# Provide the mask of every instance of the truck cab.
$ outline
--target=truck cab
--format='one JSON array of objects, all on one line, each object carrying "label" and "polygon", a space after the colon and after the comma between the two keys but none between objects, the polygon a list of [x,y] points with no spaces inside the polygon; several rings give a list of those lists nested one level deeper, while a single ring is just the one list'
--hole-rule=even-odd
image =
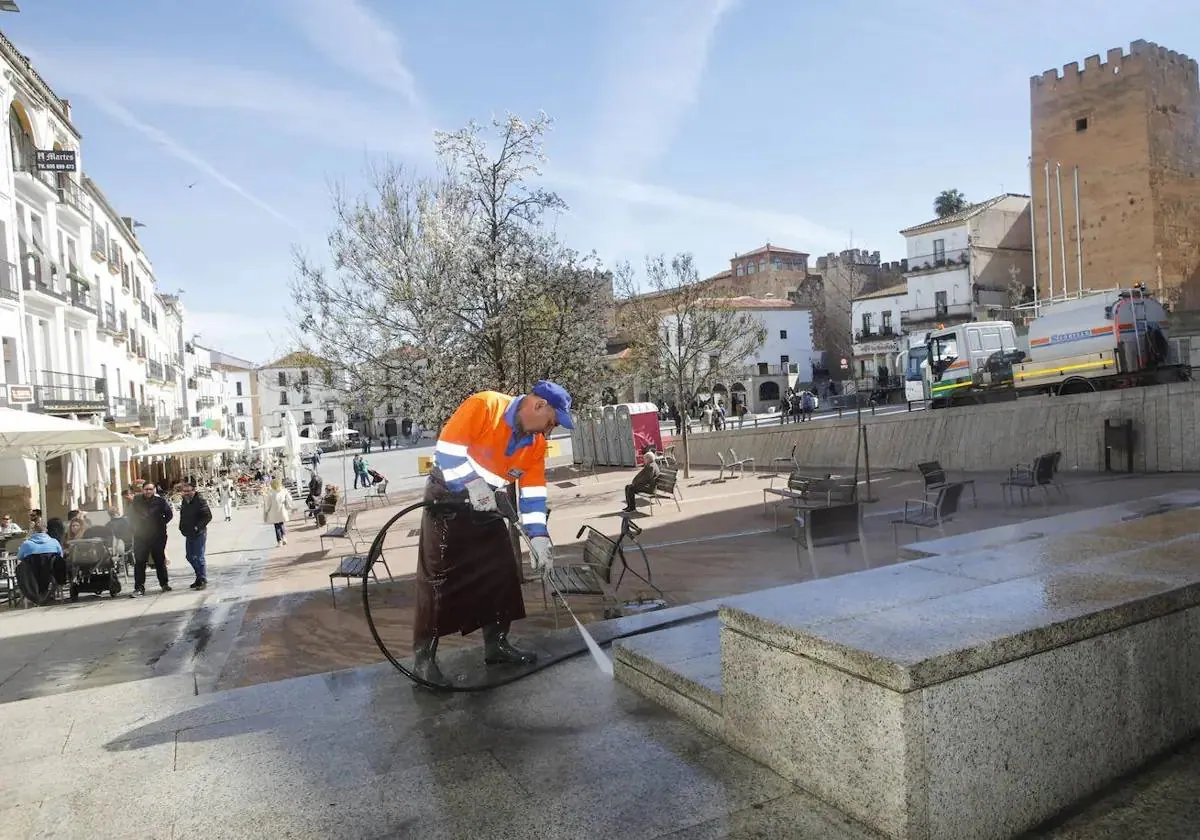
[{"label": "truck cab", "polygon": [[935,408],[957,402],[979,402],[974,397],[993,389],[1006,388],[1011,390],[1013,380],[1012,365],[1024,359],[1025,353],[1020,349],[1014,326],[1008,321],[985,321],[968,323],[911,336],[905,368],[906,399],[911,402],[925,401]]}]

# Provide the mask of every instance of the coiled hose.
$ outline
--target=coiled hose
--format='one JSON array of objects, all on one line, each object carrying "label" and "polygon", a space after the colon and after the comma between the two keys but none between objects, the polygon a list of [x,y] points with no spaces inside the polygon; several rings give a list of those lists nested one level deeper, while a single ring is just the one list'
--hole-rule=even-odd
[{"label": "coiled hose", "polygon": [[[454,685],[427,680],[413,672],[392,653],[382,638],[374,621],[369,598],[367,584],[375,564],[382,555],[387,536],[393,525],[414,511],[427,509],[435,513],[466,513],[472,509],[463,502],[421,501],[403,508],[387,521],[372,542],[362,574],[362,598],[364,614],[373,639],[385,657],[400,673],[419,686],[436,691],[451,692],[481,692],[512,683],[585,652],[587,647],[556,657],[540,660],[535,664],[524,668],[520,671],[481,685]],[[708,618],[707,614],[691,615],[636,629],[612,637],[609,642],[689,623]],[[631,569],[629,570],[639,578],[646,580]]]}]

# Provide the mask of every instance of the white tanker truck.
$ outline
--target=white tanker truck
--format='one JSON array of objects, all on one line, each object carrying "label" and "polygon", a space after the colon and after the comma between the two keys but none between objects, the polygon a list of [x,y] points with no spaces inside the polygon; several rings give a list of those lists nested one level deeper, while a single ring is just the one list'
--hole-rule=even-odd
[{"label": "white tanker truck", "polygon": [[1039,315],[1029,325],[1027,350],[1009,321],[972,322],[929,332],[922,337],[911,336],[906,362],[906,397],[910,403],[923,400],[932,408],[1015,399],[1019,395],[1041,394],[1064,395],[1185,380],[1191,376],[1187,343],[1170,340],[1168,313],[1153,296],[1140,287],[1087,293],[1072,299],[1043,304]]}]

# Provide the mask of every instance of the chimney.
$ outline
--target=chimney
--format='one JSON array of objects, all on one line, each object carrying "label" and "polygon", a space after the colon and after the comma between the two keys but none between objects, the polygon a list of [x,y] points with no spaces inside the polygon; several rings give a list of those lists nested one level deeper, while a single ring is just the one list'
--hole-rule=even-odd
[{"label": "chimney", "polygon": [[72,115],[71,108],[71,104],[69,99],[60,99],[61,104],[65,115],[67,120],[70,121]]}]

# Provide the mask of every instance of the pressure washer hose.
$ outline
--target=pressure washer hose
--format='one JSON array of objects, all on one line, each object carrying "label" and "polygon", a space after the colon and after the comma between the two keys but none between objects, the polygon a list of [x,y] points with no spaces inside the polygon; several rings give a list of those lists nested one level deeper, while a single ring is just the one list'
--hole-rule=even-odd
[{"label": "pressure washer hose", "polygon": [[[436,691],[463,692],[481,692],[509,684],[585,652],[587,648],[556,658],[543,660],[537,664],[484,685],[459,686],[426,680],[415,673],[402,663],[390,650],[383,640],[373,619],[368,592],[367,582],[374,566],[382,555],[387,535],[395,523],[414,511],[427,509],[436,513],[466,513],[472,510],[465,502],[420,501],[402,509],[388,520],[373,540],[368,555],[368,560],[362,572],[362,598],[364,614],[373,639],[385,657],[394,667],[415,684]],[[690,615],[659,624],[641,628],[617,635],[609,641],[614,641],[697,621],[707,617],[706,615]]]}]

